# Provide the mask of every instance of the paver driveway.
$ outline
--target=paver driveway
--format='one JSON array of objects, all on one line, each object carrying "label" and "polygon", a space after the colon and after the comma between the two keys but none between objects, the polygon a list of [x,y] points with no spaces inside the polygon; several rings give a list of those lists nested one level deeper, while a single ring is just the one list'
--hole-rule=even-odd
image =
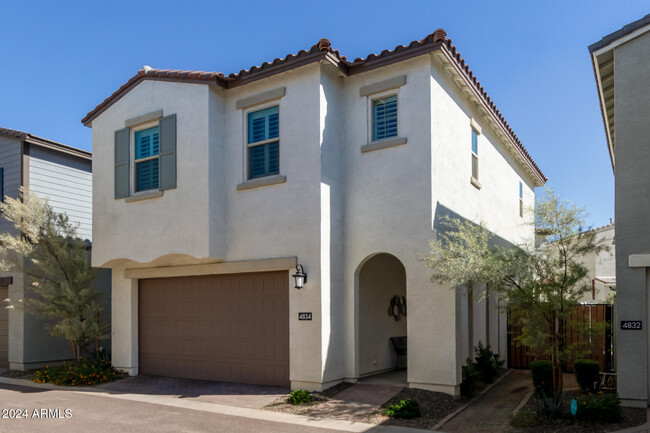
[{"label": "paver driveway", "polygon": [[173,397],[209,403],[213,403],[225,405],[258,409],[264,406],[289,392],[289,388],[280,387],[205,381],[162,377],[140,375],[99,386],[98,389],[130,394],[155,395]]}]

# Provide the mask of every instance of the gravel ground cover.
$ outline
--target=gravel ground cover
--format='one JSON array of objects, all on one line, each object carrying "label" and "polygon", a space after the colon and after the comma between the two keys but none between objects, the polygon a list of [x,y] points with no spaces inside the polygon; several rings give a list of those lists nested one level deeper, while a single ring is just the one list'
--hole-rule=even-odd
[{"label": "gravel ground cover", "polygon": [[573,419],[569,409],[571,400],[580,396],[580,391],[568,391],[566,395],[564,402],[565,409],[564,414],[561,418],[553,420],[542,420],[537,415],[537,403],[535,397],[531,398],[518,415],[518,420],[529,425],[526,427],[518,427],[509,426],[507,433],[600,433],[611,432],[636,426],[646,423],[646,409],[622,407],[622,421],[619,423],[604,425],[593,423],[579,422]]}]

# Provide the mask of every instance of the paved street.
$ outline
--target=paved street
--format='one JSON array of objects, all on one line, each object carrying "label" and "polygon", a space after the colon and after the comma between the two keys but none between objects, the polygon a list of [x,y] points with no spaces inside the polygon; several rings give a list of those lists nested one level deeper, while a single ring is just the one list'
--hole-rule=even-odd
[{"label": "paved street", "polygon": [[[125,394],[113,394],[91,391],[61,390],[49,390],[4,383],[0,383],[0,433],[65,431],[71,433],[80,432],[175,432],[311,432],[318,433],[342,431],[371,432],[404,432],[413,430],[391,427],[376,426],[338,421],[321,421],[275,413],[197,402],[186,402],[166,397]],[[20,410],[23,417],[26,408],[28,418],[10,419],[3,417],[16,415],[5,410]],[[51,412],[42,418],[41,409],[47,409]]]}]

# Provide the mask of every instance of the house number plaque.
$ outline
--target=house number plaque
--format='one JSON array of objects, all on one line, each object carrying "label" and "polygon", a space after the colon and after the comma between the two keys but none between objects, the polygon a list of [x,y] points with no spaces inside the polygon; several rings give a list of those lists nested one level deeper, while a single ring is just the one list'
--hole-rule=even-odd
[{"label": "house number plaque", "polygon": [[642,330],[642,321],[630,321],[622,320],[621,323],[621,329],[624,330]]},{"label": "house number plaque", "polygon": [[300,321],[307,320],[311,321],[312,319],[312,312],[299,312],[298,314],[298,318]]}]

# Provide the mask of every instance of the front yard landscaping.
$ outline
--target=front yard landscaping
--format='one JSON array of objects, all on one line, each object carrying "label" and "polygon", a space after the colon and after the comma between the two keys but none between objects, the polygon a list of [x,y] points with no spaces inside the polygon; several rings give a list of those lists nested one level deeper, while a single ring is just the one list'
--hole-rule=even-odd
[{"label": "front yard landscaping", "polygon": [[576,398],[579,403],[582,396],[580,390],[566,391],[562,407],[562,413],[558,418],[550,419],[542,417],[538,412],[538,404],[534,395],[510,422],[509,433],[581,433],[592,433],[611,432],[644,424],[646,420],[646,409],[621,407],[621,421],[609,424],[604,424],[594,421],[579,420],[570,413],[571,399]]},{"label": "front yard landscaping", "polygon": [[125,378],[127,374],[112,367],[110,361],[101,359],[99,360],[86,360],[82,359],[81,361],[69,363],[64,362],[63,365],[54,366],[50,366],[34,371],[32,380],[36,383],[50,383],[60,386],[90,386],[115,380]]}]

